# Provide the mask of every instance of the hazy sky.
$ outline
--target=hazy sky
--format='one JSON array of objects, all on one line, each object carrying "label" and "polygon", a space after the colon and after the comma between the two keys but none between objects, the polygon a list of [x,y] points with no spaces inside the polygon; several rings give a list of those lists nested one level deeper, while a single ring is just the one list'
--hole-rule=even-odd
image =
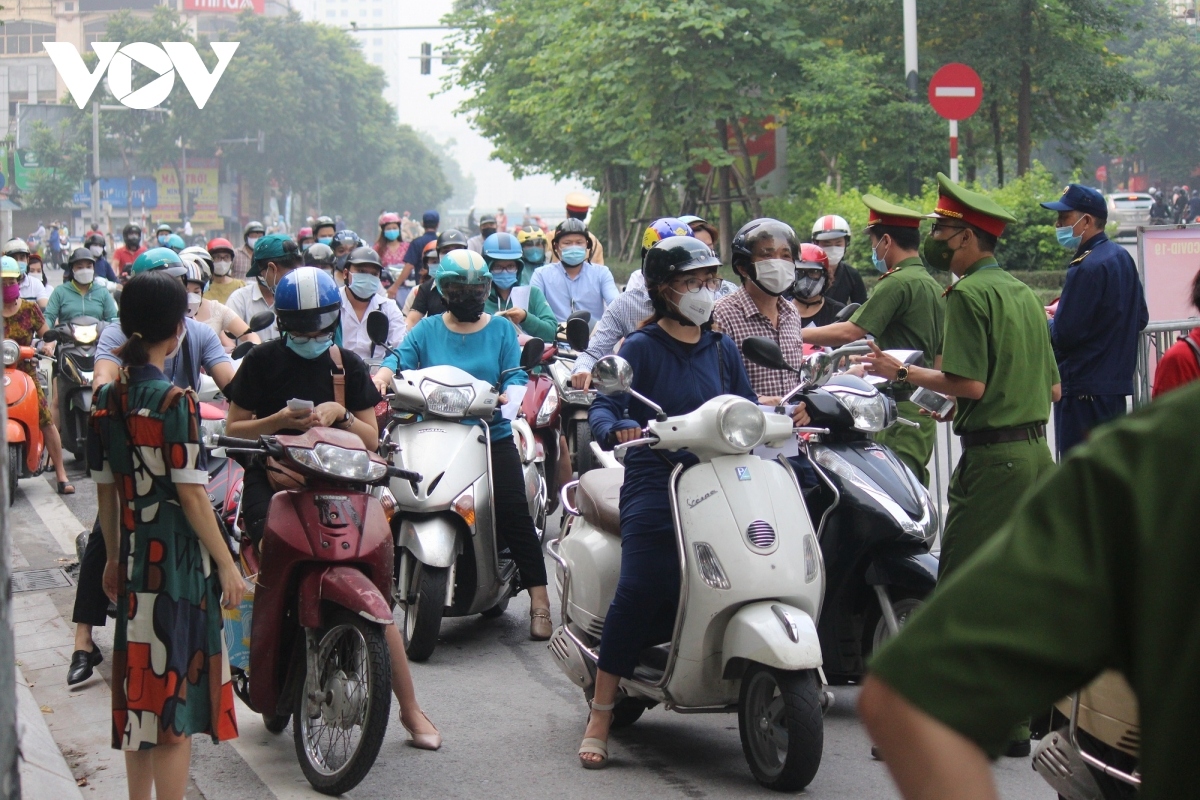
[{"label": "hazy sky", "polygon": [[[492,148],[489,142],[472,129],[465,118],[453,113],[464,94],[460,89],[441,94],[441,79],[447,72],[435,59],[431,76],[420,75],[418,60],[421,42],[432,42],[435,54],[446,31],[389,31],[366,34],[372,37],[383,36],[387,48],[395,47],[396,58],[382,64],[393,83],[387,91],[388,98],[397,108],[400,122],[428,132],[440,141],[452,138],[456,141],[454,152],[464,172],[472,174],[476,181],[475,207],[490,211],[504,205],[510,216],[528,204],[536,210],[562,209],[566,192],[584,188],[575,181],[559,183],[543,175],[516,180],[504,163],[490,158]],[[451,10],[452,0],[384,0],[400,7],[401,25],[438,25],[443,15]],[[360,20],[359,25],[372,24],[372,20]],[[304,11],[303,3],[296,6]]]}]

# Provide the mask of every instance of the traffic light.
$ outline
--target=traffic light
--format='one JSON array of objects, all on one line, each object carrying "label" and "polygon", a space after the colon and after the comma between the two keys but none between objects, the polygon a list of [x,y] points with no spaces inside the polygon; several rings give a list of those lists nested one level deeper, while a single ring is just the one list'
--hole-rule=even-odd
[{"label": "traffic light", "polygon": [[425,75],[431,75],[432,57],[432,47],[431,43],[422,43],[420,47],[420,74]]}]

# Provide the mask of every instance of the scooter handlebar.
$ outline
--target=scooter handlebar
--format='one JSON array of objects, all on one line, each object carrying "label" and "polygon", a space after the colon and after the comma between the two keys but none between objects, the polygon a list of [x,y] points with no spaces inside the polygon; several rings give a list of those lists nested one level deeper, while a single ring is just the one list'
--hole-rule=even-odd
[{"label": "scooter handlebar", "polygon": [[262,442],[258,440],[252,440],[223,436],[217,436],[216,441],[216,447],[244,450],[263,450],[264,446]]},{"label": "scooter handlebar", "polygon": [[420,483],[423,479],[422,475],[419,473],[392,466],[388,466],[388,476],[400,479]]}]

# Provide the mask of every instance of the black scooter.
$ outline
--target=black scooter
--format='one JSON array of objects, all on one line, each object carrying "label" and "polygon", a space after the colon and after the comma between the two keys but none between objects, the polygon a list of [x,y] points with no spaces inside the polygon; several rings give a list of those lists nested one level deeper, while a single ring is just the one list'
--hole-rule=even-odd
[{"label": "black scooter", "polygon": [[92,382],[96,345],[106,323],[89,316],[79,316],[55,328],[57,340],[55,375],[56,394],[58,398],[59,420],[63,449],[71,453],[76,460],[82,460],[85,456],[92,397]]},{"label": "black scooter", "polygon": [[[787,363],[777,345],[769,339],[751,337],[742,344],[746,359],[768,368],[789,370],[801,377],[801,383],[785,402],[805,402],[813,429],[822,429],[802,443],[819,481],[817,486],[806,491],[806,502],[817,529],[825,567],[826,591],[818,626],[826,678],[830,684],[856,683],[863,677],[867,660],[920,606],[937,584],[938,560],[930,551],[939,527],[938,511],[927,490],[889,448],[874,441],[872,434],[898,423],[895,402],[865,380],[849,374],[830,375],[841,351],[811,355],[800,370]],[[917,363],[919,352],[908,356],[907,363]]]}]

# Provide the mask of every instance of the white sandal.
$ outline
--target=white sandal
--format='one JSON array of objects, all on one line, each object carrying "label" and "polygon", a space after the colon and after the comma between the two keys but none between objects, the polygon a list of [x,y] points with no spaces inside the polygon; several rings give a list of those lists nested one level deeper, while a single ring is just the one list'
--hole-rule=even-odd
[{"label": "white sandal", "polygon": [[[608,749],[606,740],[589,737],[583,739],[578,753],[582,767],[591,770],[604,769],[608,764]],[[615,703],[603,704],[590,703],[591,711],[612,711],[615,707]],[[586,754],[597,755],[601,758],[597,761],[582,758]],[[591,716],[589,712],[589,721]]]}]

